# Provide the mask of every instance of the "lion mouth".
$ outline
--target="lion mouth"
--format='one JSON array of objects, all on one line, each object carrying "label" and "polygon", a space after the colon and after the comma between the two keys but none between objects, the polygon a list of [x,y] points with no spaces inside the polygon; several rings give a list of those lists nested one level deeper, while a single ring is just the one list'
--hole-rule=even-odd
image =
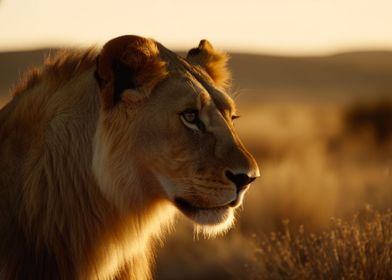
[{"label": "lion mouth", "polygon": [[186,200],[182,198],[175,198],[175,203],[177,207],[186,212],[201,211],[216,210],[223,209],[227,208],[231,206],[231,203],[228,204],[224,206],[210,207],[200,207],[192,205],[191,203]]},{"label": "lion mouth", "polygon": [[232,203],[227,204],[223,206],[211,207],[199,207],[194,205],[188,201],[182,198],[175,198],[174,202],[177,208],[186,216],[195,222],[201,225],[215,225],[225,223],[229,219],[230,219],[233,208]]},{"label": "lion mouth", "polygon": [[231,208],[236,208],[242,205],[242,204],[245,194],[249,188],[250,185],[247,185],[244,189],[239,192],[235,200],[234,200],[229,204]]},{"label": "lion mouth", "polygon": [[186,213],[191,213],[199,211],[200,211],[223,210],[229,208],[236,208],[242,205],[243,198],[246,191],[246,188],[245,190],[240,192],[234,200],[222,206],[203,207],[197,206],[194,205],[187,200],[183,198],[177,197],[174,200],[176,206],[181,210]]}]

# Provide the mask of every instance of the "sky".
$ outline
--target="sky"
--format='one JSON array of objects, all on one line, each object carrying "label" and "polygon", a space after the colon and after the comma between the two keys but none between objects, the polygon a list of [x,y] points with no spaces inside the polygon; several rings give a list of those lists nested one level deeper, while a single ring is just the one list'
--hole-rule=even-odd
[{"label": "sky", "polygon": [[294,55],[313,55],[355,50],[392,50],[392,0],[190,0],[154,0],[150,1],[140,0],[62,0],[0,0],[0,51],[29,49],[44,47],[62,47],[100,45],[114,37],[126,34],[133,34],[153,38],[172,49],[188,49],[196,46],[201,39],[207,39],[216,47],[229,51]]}]

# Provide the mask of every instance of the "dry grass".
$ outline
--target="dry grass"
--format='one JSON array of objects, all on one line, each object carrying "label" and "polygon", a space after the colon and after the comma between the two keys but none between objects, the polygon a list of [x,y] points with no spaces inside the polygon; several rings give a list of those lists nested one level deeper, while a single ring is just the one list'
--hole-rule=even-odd
[{"label": "dry grass", "polygon": [[308,234],[301,226],[297,232],[289,229],[287,221],[283,232],[271,233],[269,237],[264,237],[258,240],[259,244],[256,250],[256,255],[259,265],[255,267],[252,278],[259,279],[376,279],[392,279],[392,273],[391,259],[392,253],[392,212],[388,211],[382,214],[369,208],[349,222],[338,219],[334,219],[330,229],[320,234]]}]

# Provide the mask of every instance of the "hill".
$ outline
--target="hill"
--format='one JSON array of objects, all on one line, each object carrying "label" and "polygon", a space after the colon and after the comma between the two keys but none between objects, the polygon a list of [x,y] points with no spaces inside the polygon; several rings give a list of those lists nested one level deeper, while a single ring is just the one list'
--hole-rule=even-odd
[{"label": "hill", "polygon": [[[366,52],[358,52],[344,53],[328,56],[296,57],[231,53],[230,66],[233,72],[235,84],[234,90],[240,92],[242,100],[259,101],[279,101],[302,100],[325,101],[349,101],[353,99],[362,99],[387,97],[392,96],[392,51],[370,51]],[[24,72],[26,68],[35,65],[39,65],[47,54],[57,50],[43,49],[37,50],[14,52],[6,52],[0,53],[0,100],[9,97],[9,88]]]}]

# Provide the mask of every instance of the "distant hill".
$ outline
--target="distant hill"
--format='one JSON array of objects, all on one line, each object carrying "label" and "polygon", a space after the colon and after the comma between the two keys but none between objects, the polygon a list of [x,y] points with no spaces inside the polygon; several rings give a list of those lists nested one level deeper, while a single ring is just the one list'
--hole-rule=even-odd
[{"label": "distant hill", "polygon": [[[241,92],[241,99],[253,101],[288,101],[298,99],[328,101],[344,101],[354,99],[392,97],[392,50],[391,51],[358,52],[344,53],[328,56],[292,57],[231,53],[230,68],[232,69],[235,83],[234,90]],[[35,65],[39,65],[47,54],[56,50],[43,49],[29,51],[0,53],[0,99],[6,98],[9,94],[9,88],[24,72],[26,68]]]},{"label": "distant hill", "polygon": [[308,57],[285,57],[258,55],[234,54],[231,63],[236,79],[242,87],[248,87],[257,91],[263,99],[280,100],[302,98],[306,99],[337,100],[372,98],[383,96],[392,96],[392,51],[390,52],[368,52],[344,53],[330,56]]}]

